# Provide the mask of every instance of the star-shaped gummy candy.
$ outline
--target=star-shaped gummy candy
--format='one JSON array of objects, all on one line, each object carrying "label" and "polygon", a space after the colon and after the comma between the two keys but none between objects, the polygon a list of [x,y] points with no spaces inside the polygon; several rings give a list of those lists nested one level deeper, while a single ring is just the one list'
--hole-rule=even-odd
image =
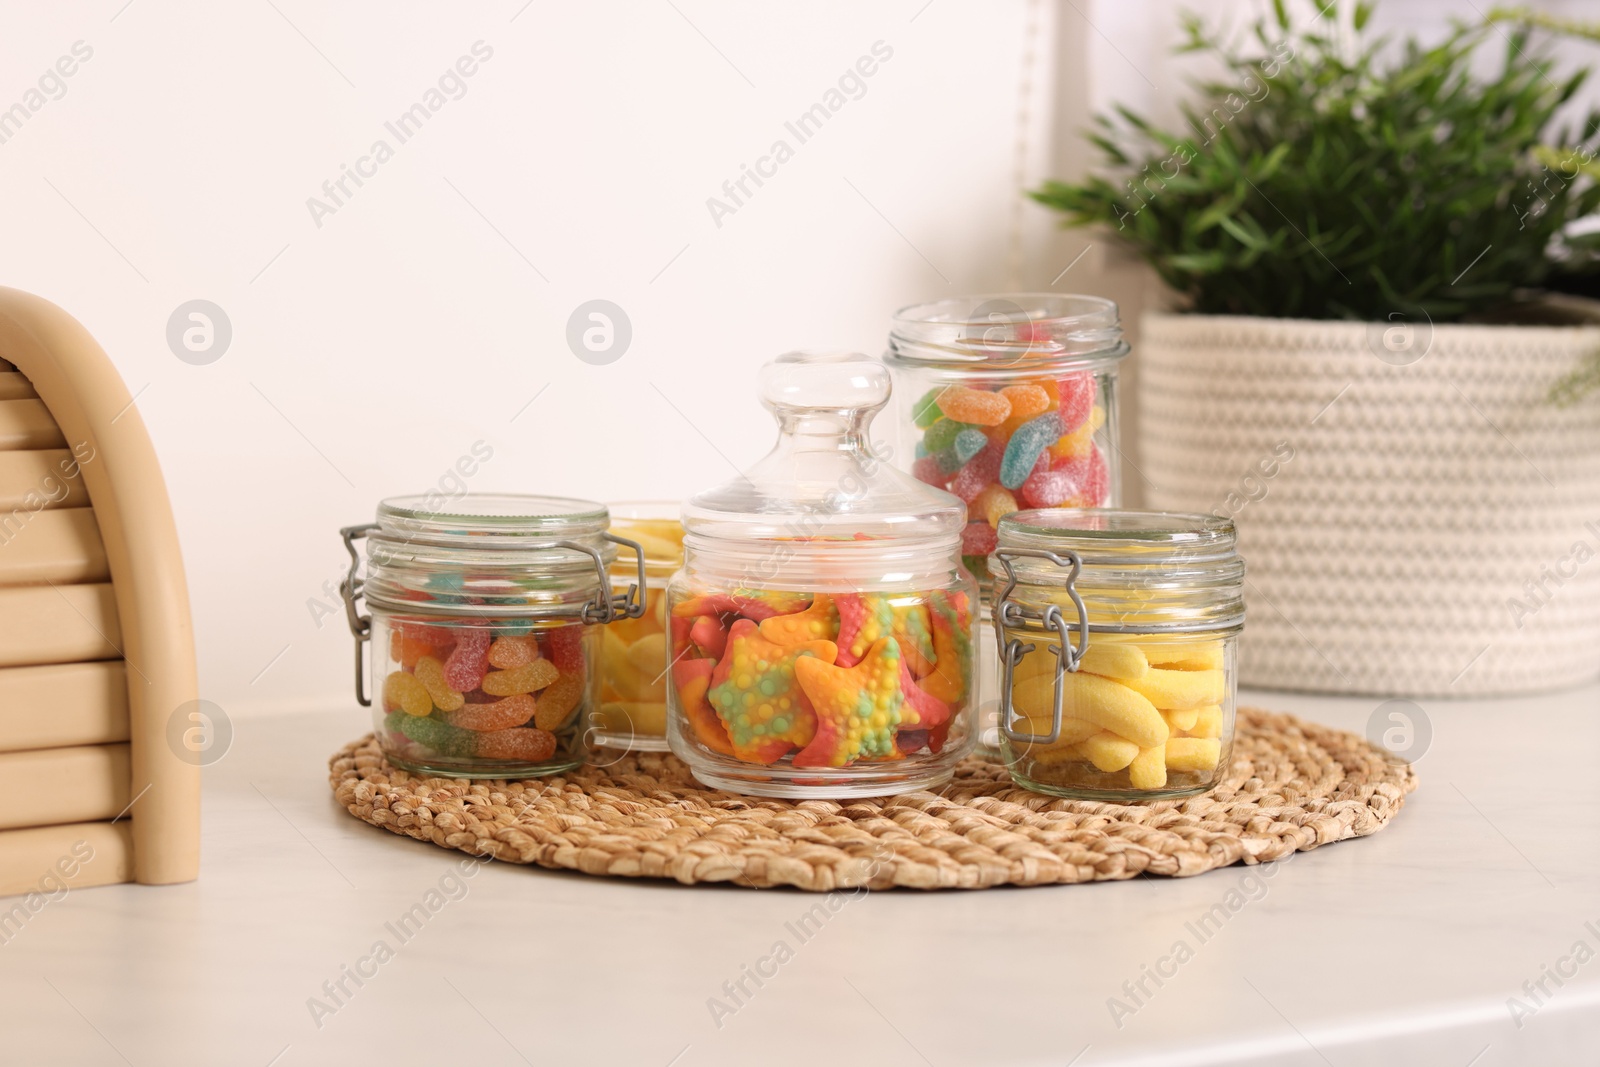
[{"label": "star-shaped gummy candy", "polygon": [[795,767],[843,767],[858,759],[893,759],[899,755],[895,745],[895,730],[901,722],[905,698],[900,685],[902,657],[897,642],[890,636],[874,642],[859,663],[845,668],[813,658],[800,659],[795,665],[795,675],[815,711],[815,736],[791,761]]},{"label": "star-shaped gummy candy", "polygon": [[748,763],[771,764],[793,749],[809,744],[817,726],[811,705],[796,681],[798,668],[805,662],[833,663],[837,650],[833,641],[815,640],[788,647],[765,639],[754,620],[740,619],[730,628],[726,653],[713,673],[708,699],[725,726],[735,757]]},{"label": "star-shaped gummy candy", "polygon": [[839,632],[839,617],[832,598],[827,593],[818,593],[809,606],[802,610],[765,619],[759,625],[762,636],[775,643],[787,647],[801,647],[806,641],[821,640],[833,640]]}]

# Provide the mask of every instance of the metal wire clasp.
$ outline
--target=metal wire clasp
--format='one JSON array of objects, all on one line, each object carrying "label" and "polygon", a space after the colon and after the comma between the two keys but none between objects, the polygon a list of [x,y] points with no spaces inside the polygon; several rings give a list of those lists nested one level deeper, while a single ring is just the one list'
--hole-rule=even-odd
[{"label": "metal wire clasp", "polygon": [[358,575],[361,559],[355,545],[357,539],[363,538],[379,527],[376,523],[341,528],[340,533],[345,547],[350,556],[350,565],[346,576],[339,588],[346,607],[348,624],[356,641],[354,649],[355,678],[357,699],[361,706],[371,706],[371,699],[365,690],[364,648],[370,641],[372,623],[370,615],[361,613],[357,601],[362,595],[363,580]]},{"label": "metal wire clasp", "polygon": [[605,540],[631,549],[635,556],[638,584],[630,584],[626,593],[613,593],[604,559],[599,550],[575,541],[558,541],[557,546],[589,555],[595,564],[601,592],[597,598],[584,606],[581,612],[582,621],[589,624],[604,624],[620,618],[638,619],[645,611],[644,592],[646,585],[646,566],[642,546],[637,542],[608,533],[599,535]]},{"label": "metal wire clasp", "polygon": [[[1004,736],[1013,743],[1049,745],[1059,741],[1063,714],[1064,678],[1067,673],[1076,672],[1088,641],[1088,620],[1086,607],[1076,587],[1083,563],[1077,553],[1067,550],[1060,554],[1042,549],[1018,549],[997,550],[992,556],[1004,569],[1006,584],[994,600],[995,632],[1001,666],[999,701],[999,725]],[[1060,644],[1045,647],[1057,657],[1051,725],[1047,735],[1015,731],[1010,726],[1013,715],[1012,690],[1015,668],[1036,646],[1005,635],[1008,628],[1023,628],[1031,622],[1057,633]],[[1051,605],[1041,610],[1024,607],[1009,599],[1018,582],[1010,560],[1019,557],[1043,558],[1069,571],[1064,588],[1076,608],[1078,641],[1075,647],[1070,639],[1071,630],[1058,605]]]}]

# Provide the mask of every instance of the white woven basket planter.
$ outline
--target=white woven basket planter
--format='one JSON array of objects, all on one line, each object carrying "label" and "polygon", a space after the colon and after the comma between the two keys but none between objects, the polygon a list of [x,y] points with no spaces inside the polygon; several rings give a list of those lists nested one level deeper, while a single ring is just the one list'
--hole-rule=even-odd
[{"label": "white woven basket planter", "polygon": [[1138,353],[1141,466],[1147,505],[1164,510],[1215,512],[1235,518],[1247,567],[1247,622],[1241,649],[1241,681],[1252,686],[1346,693],[1459,697],[1530,692],[1578,684],[1600,674],[1600,395],[1560,409],[1547,399],[1552,385],[1600,347],[1600,327],[1423,326],[1400,355],[1385,348],[1383,326],[1358,323],[1154,314],[1145,317]]}]

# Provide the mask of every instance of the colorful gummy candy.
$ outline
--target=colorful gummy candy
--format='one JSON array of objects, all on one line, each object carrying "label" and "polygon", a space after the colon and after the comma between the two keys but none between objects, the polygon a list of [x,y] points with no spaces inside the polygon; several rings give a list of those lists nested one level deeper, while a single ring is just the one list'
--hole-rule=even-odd
[{"label": "colorful gummy candy", "polygon": [[[1091,507],[1109,504],[1109,472],[1105,456],[1093,438],[1105,421],[1104,409],[1097,404],[1097,380],[1088,372],[1057,378],[1041,378],[979,386],[955,385],[934,387],[912,404],[912,422],[921,432],[911,473],[921,481],[954,494],[968,504],[970,522],[995,527],[1002,516],[1023,507]],[[986,575],[987,538],[970,529],[964,536],[963,561],[976,575]]]},{"label": "colorful gummy candy", "polygon": [[[392,621],[388,636],[389,668],[380,691],[384,726],[390,736],[386,749],[421,764],[442,761],[492,761],[539,764],[563,754],[578,763],[582,717],[576,713],[584,701],[586,677],[582,670],[582,625],[531,632],[525,620],[490,620],[450,626],[406,620]],[[577,672],[563,671],[555,658],[559,653],[569,665],[578,664]],[[492,762],[482,768],[487,775],[496,770]]]},{"label": "colorful gummy candy", "polygon": [[746,763],[770,765],[786,758],[793,767],[840,768],[859,762],[888,762],[943,749],[958,711],[969,702],[972,670],[971,619],[966,595],[960,592],[771,594],[742,590],[732,595],[704,595],[675,602],[671,615],[673,684],[689,737],[711,751]]}]

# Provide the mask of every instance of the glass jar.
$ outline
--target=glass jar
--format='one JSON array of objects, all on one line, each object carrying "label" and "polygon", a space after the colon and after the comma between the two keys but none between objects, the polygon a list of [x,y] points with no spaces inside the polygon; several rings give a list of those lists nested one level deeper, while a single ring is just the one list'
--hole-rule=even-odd
[{"label": "glass jar", "polygon": [[926,487],[879,459],[868,446],[867,423],[891,396],[884,365],[861,355],[795,353],[763,367],[760,396],[780,424],[778,444],[747,475],[693,497],[683,508],[685,560],[668,589],[673,684],[668,695],[668,742],[703,784],[742,793],[793,798],[880,796],[936,786],[948,780],[973,741],[973,621],[977,587],[958,559],[963,505],[946,493]]},{"label": "glass jar", "polygon": [[[357,700],[370,707],[362,650],[370,642],[375,734],[388,762],[416,774],[515,779],[557,773],[587,761],[589,716],[599,693],[597,663],[602,625],[620,616],[638,617],[645,570],[639,546],[609,533],[606,507],[583,500],[517,495],[469,494],[443,502],[434,495],[387,498],[377,508],[377,522],[341,530],[352,564],[341,589],[355,638]],[[614,592],[609,573],[617,558],[617,545],[627,545],[640,558],[627,593]],[[358,576],[361,559],[355,541],[366,540],[366,575]],[[360,613],[363,597],[371,616]]]},{"label": "glass jar", "polygon": [[[1117,507],[1121,503],[1117,397],[1117,369],[1129,350],[1123,338],[1117,304],[1103,298],[1071,294],[1029,293],[959,297],[903,308],[893,318],[885,362],[892,369],[897,400],[893,444],[897,464],[931,486],[951,492],[968,504],[968,522],[963,531],[963,560],[987,593],[989,582],[984,560],[995,547],[999,520],[1022,507]],[[987,602],[980,625],[980,750],[988,757],[998,756],[998,669]]]},{"label": "glass jar", "polygon": [[[683,561],[683,534],[677,502],[624,502],[609,504],[612,532],[642,546],[646,580],[642,615],[636,618],[620,618],[606,625],[602,639],[602,697],[595,719],[595,744],[630,751],[666,751],[666,693],[669,656],[666,617],[666,585]],[[612,576],[615,582],[628,582],[630,574],[622,570]]]},{"label": "glass jar", "polygon": [[1243,624],[1243,573],[1232,522],[1218,517],[1118,510],[1043,509],[1019,512],[1002,519],[988,567],[995,578],[993,605],[1000,672],[1001,754],[1015,783],[1053,796],[1130,801],[1182,797],[1209,791],[1225,776],[1231,753],[1236,697],[1236,643]]}]

